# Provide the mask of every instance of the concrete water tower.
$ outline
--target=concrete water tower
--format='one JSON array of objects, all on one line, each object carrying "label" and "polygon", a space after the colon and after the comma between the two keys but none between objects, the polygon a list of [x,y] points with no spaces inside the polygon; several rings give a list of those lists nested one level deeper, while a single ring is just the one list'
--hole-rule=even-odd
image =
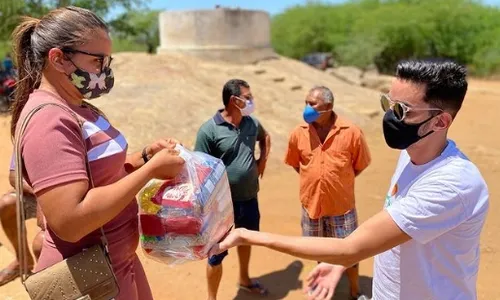
[{"label": "concrete water tower", "polygon": [[252,63],[260,60],[277,57],[271,46],[270,37],[270,15],[264,11],[234,9],[217,7],[213,10],[168,11],[162,12],[159,17],[160,45],[157,50],[158,54],[177,52],[188,54],[211,60],[221,60],[236,63]]}]

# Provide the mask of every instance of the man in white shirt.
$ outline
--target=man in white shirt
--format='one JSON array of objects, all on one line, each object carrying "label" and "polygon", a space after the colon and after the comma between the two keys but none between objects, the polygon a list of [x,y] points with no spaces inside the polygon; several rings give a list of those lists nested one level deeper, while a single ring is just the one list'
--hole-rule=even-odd
[{"label": "man in white shirt", "polygon": [[489,196],[487,186],[479,171],[447,136],[448,130],[461,107],[467,90],[466,68],[450,60],[411,60],[398,63],[395,79],[388,95],[383,95],[380,101],[385,112],[383,120],[384,136],[389,147],[402,150],[382,211],[365,222],[346,239],[291,237],[245,230],[235,230],[212,251],[218,252],[237,245],[259,245],[303,258],[326,262],[317,266],[309,276],[307,289],[310,299],[330,299],[343,270],[359,261],[375,255],[373,290],[373,300],[416,300],[433,299],[446,300],[477,299],[476,284],[479,266],[479,242],[489,205]]}]

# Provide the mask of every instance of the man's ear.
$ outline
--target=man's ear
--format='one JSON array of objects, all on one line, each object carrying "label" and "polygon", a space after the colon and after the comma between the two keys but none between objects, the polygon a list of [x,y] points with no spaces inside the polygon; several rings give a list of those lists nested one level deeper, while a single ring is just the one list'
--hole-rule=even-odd
[{"label": "man's ear", "polygon": [[444,112],[439,115],[438,115],[434,124],[435,131],[445,130],[449,128],[451,125],[453,121],[453,118],[450,113],[446,112]]},{"label": "man's ear", "polygon": [[235,104],[235,105],[239,107],[239,105],[237,101],[238,99],[238,97],[234,95],[233,94],[230,98],[229,104],[230,103],[231,103],[232,100]]},{"label": "man's ear", "polygon": [[49,50],[48,57],[48,62],[53,68],[62,73],[66,74],[70,63],[61,49],[55,48],[53,48]]}]

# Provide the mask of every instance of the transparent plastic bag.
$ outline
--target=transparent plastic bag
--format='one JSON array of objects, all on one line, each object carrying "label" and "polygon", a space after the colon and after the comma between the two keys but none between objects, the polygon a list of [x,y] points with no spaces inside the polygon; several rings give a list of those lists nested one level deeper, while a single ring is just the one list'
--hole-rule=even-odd
[{"label": "transparent plastic bag", "polygon": [[233,208],[229,184],[225,167],[222,161],[204,153],[190,151],[178,145],[176,149],[180,151],[180,155],[186,162],[184,168],[178,176],[171,180],[165,180],[153,179],[138,193],[140,242],[146,257],[168,264],[178,264],[207,258],[209,250],[228,233],[234,223]]}]

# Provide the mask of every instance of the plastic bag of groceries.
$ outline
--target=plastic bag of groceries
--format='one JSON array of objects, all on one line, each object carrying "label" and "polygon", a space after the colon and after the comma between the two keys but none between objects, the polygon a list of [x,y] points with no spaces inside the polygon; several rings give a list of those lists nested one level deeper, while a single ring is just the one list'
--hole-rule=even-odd
[{"label": "plastic bag of groceries", "polygon": [[177,264],[207,258],[210,248],[221,240],[232,227],[234,223],[233,207],[227,174],[223,162],[218,159],[201,152],[192,152],[179,145],[175,148],[180,151],[180,155],[186,162],[184,168],[178,176],[171,180],[152,179],[139,193],[139,225],[141,246],[146,256],[155,260],[168,264]]}]

